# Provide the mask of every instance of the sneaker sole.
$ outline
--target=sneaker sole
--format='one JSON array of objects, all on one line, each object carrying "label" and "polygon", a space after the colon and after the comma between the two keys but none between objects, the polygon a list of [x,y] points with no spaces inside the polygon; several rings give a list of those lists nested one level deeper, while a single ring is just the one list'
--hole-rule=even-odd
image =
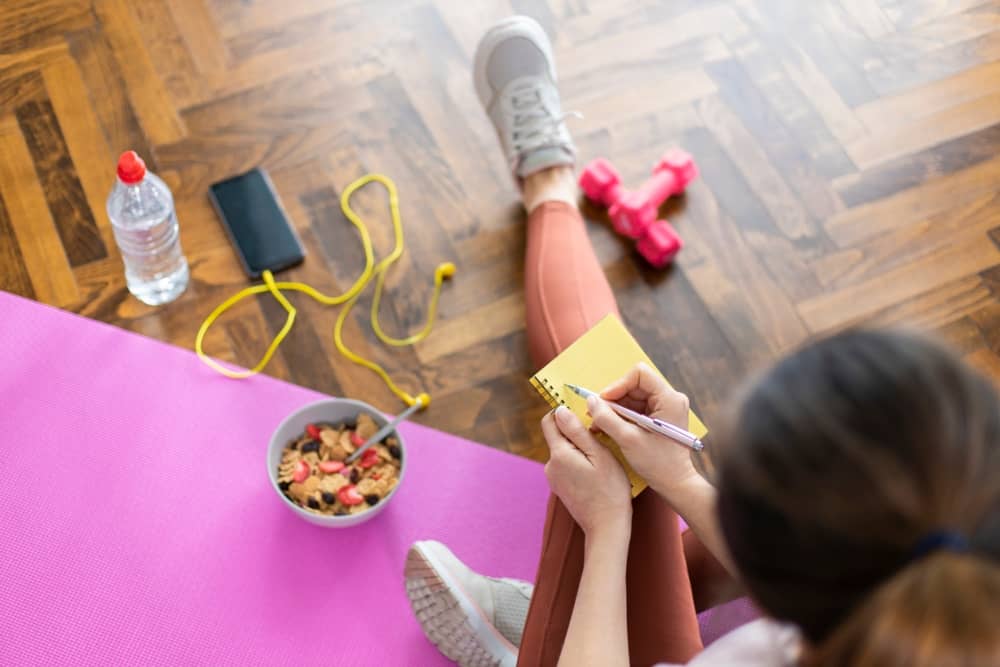
[{"label": "sneaker sole", "polygon": [[498,43],[512,35],[519,35],[527,38],[540,47],[544,54],[550,68],[550,72],[553,82],[558,81],[554,57],[550,40],[542,27],[534,20],[524,16],[513,16],[499,22],[490,28],[481,39],[475,51],[473,71],[474,75],[474,86],[483,109],[488,109],[491,102],[491,93],[487,79],[486,70],[488,56],[494,49]]},{"label": "sneaker sole", "polygon": [[408,553],[404,571],[407,596],[415,615],[425,634],[443,654],[463,667],[515,667],[517,649],[501,635],[432,553],[419,544],[415,544]]}]

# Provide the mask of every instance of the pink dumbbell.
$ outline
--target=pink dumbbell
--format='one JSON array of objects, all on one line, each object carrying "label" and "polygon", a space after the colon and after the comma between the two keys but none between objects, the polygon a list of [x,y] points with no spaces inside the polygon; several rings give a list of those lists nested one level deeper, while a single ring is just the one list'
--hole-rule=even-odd
[{"label": "pink dumbbell", "polygon": [[664,220],[655,220],[647,229],[645,236],[638,240],[636,247],[639,253],[653,266],[661,269],[671,262],[674,257],[683,247],[683,242],[669,223]]},{"label": "pink dumbbell", "polygon": [[690,182],[697,176],[697,169],[690,154],[678,149],[672,149],[666,153],[654,167],[652,176],[637,190],[625,193],[609,206],[609,215],[616,230],[630,238],[639,239],[645,236],[647,228],[656,220],[659,208],[667,198],[682,193]]},{"label": "pink dumbbell", "polygon": [[607,207],[617,204],[621,197],[625,195],[627,191],[620,185],[620,177],[617,171],[607,159],[598,157],[594,159],[585,166],[579,178],[579,184],[588,199]]},{"label": "pink dumbbell", "polygon": [[588,198],[609,208],[609,215],[615,230],[623,235],[637,240],[637,250],[653,266],[660,268],[668,264],[683,246],[683,242],[666,220],[655,220],[659,207],[667,197],[682,192],[697,175],[697,169],[690,155],[678,149],[673,149],[665,154],[654,168],[653,175],[638,191],[630,192],[621,186],[619,175],[610,162],[603,158],[594,159],[583,169],[579,181],[581,187]]}]

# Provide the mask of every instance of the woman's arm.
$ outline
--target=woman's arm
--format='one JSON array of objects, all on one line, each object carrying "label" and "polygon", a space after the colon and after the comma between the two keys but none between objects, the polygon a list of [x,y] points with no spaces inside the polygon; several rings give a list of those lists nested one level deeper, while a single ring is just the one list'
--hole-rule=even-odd
[{"label": "woman's arm", "polygon": [[731,574],[735,573],[724,543],[715,513],[716,490],[695,470],[688,448],[642,429],[614,412],[605,401],[615,401],[632,409],[686,428],[688,424],[688,398],[672,388],[647,364],[638,364],[629,374],[603,391],[601,400],[592,397],[587,403],[595,426],[615,440],[634,469],[675,509],[705,546]]},{"label": "woman's arm", "polygon": [[574,607],[559,661],[559,667],[571,667],[593,665],[612,666],[629,664],[626,605],[626,568],[631,525],[626,523],[623,527],[611,526],[605,531],[586,536],[584,566]]},{"label": "woman's arm", "polygon": [[550,449],[550,458],[545,471],[553,492],[558,496],[585,534],[584,566],[571,619],[563,645],[559,663],[563,667],[613,666],[629,664],[626,603],[626,569],[632,518],[630,484],[621,466],[568,409],[562,407],[542,419],[542,429]]}]

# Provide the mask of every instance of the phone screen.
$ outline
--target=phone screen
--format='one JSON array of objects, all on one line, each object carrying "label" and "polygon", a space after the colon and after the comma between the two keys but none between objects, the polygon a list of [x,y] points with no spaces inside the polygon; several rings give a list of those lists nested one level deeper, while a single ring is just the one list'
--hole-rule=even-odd
[{"label": "phone screen", "polygon": [[302,247],[279,202],[269,179],[265,172],[258,168],[247,173],[212,185],[210,189],[210,196],[239,254],[246,271],[251,278],[258,278],[264,270],[278,271],[301,262],[304,256]]}]

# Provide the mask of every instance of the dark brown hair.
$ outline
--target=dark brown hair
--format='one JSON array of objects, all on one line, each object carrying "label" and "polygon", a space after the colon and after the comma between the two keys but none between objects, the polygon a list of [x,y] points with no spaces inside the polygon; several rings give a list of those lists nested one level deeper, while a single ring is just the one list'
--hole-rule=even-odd
[{"label": "dark brown hair", "polygon": [[[802,662],[829,665],[1000,665],[1000,402],[991,385],[949,352],[924,338],[900,332],[848,331],[807,346],[775,366],[747,391],[731,423],[720,435],[718,512],[728,548],[752,596],[772,617],[797,624],[811,648]],[[968,551],[941,549],[919,557],[914,551],[922,538],[936,531],[947,531],[968,541]]]}]

